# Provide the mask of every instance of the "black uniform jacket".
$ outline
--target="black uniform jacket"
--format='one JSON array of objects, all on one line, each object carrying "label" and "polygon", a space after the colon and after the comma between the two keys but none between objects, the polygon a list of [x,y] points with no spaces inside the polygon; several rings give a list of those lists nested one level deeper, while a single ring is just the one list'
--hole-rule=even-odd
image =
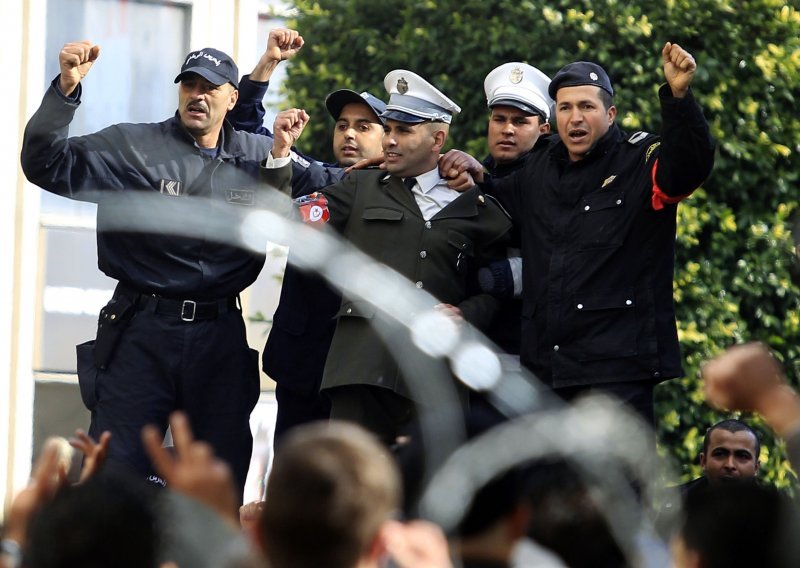
[{"label": "black uniform jacket", "polygon": [[255,280],[264,262],[266,239],[261,250],[249,250],[241,245],[241,220],[256,207],[274,205],[271,198],[284,197],[264,186],[259,177],[259,164],[271,147],[271,138],[235,131],[225,122],[216,158],[202,152],[177,115],[158,124],[117,124],[87,136],[68,137],[69,125],[79,104],[80,85],[74,97],[65,97],[56,86],[57,78],[44,96],[43,102],[26,127],[22,152],[22,167],[29,180],[46,190],[67,197],[98,203],[97,222],[98,266],[105,274],[139,291],[182,299],[203,300],[235,296]]},{"label": "black uniform jacket", "polygon": [[520,171],[487,184],[487,189],[503,204],[522,233],[523,281],[523,309],[521,360],[544,381],[558,387],[625,381],[662,380],[682,373],[673,302],[673,280],[677,201],[693,192],[708,176],[713,164],[715,144],[701,110],[690,93],[683,99],[672,98],[668,85],[661,88],[662,137],[640,132],[628,136],[613,125],[584,159],[571,161],[561,140],[555,136],[547,138],[548,143],[535,148]]},{"label": "black uniform jacket", "polygon": [[[498,302],[488,294],[472,294],[470,287],[475,278],[468,272],[478,258],[501,258],[511,226],[508,217],[496,203],[483,195],[477,186],[467,190],[428,221],[424,220],[413,196],[400,179],[379,170],[354,171],[339,183],[324,190],[330,211],[330,224],[362,251],[392,268],[443,302],[458,306],[467,321],[481,327],[487,325],[494,313]],[[326,364],[322,384],[322,389],[353,384],[367,384],[388,388],[405,396],[410,394],[401,379],[398,367],[370,325],[376,309],[364,302],[351,300],[345,297],[339,310],[337,326]],[[263,171],[266,181],[286,192],[292,171],[286,167]]]}]

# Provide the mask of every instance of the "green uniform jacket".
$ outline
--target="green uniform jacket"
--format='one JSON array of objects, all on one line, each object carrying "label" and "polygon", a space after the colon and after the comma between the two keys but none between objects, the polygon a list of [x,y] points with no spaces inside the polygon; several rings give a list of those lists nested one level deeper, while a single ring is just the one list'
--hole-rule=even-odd
[{"label": "green uniform jacket", "polygon": [[[511,223],[506,213],[476,186],[466,191],[428,221],[424,220],[413,196],[400,179],[380,170],[353,171],[342,181],[323,190],[328,202],[331,226],[365,253],[395,270],[442,302],[458,306],[466,320],[480,329],[488,325],[497,309],[497,300],[487,294],[479,293],[474,275],[477,264],[504,256]],[[337,326],[325,367],[321,389],[357,384],[381,386],[411,399],[397,364],[370,325],[377,309],[362,301],[351,300],[345,294],[337,318]],[[263,170],[265,181],[287,192],[291,181],[291,167]]]}]

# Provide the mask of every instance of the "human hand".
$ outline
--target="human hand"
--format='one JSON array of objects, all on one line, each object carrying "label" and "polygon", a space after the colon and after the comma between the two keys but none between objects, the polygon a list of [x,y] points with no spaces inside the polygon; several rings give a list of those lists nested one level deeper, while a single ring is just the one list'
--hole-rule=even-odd
[{"label": "human hand", "polygon": [[29,523],[35,512],[54,497],[57,492],[66,485],[68,467],[62,459],[61,443],[56,439],[48,439],[45,443],[41,453],[35,463],[29,483],[12,501],[5,517],[5,522],[4,538],[12,540],[24,548]]},{"label": "human hand", "polygon": [[435,524],[425,521],[418,520],[405,523],[390,521],[385,524],[382,530],[383,540],[388,553],[399,568],[452,568],[447,541],[441,529]]},{"label": "human hand", "polygon": [[704,365],[702,369],[705,393],[708,400],[714,406],[730,410],[755,411],[763,415],[772,428],[783,437],[794,428],[800,426],[800,397],[787,383],[781,368],[766,346],[760,343],[749,343],[730,348]]},{"label": "human hand", "polygon": [[456,323],[464,322],[463,314],[462,310],[458,307],[451,304],[443,303],[438,303],[433,308],[449,318]]},{"label": "human hand", "polygon": [[95,442],[90,436],[78,428],[75,432],[75,437],[70,439],[69,443],[72,447],[81,451],[85,455],[78,483],[84,483],[96,475],[102,468],[106,460],[109,445],[111,438],[111,433],[105,430],[101,435],[99,441]]},{"label": "human hand", "polygon": [[384,160],[384,156],[382,155],[377,157],[371,158],[365,158],[360,160],[354,164],[350,166],[344,170],[345,174],[348,174],[355,170],[365,169],[369,167],[378,166],[383,170]]},{"label": "human hand", "polygon": [[665,78],[671,89],[674,97],[679,98],[683,98],[686,94],[693,79],[696,69],[696,63],[692,55],[677,44],[666,42],[662,50],[662,59]]},{"label": "human hand", "polygon": [[264,505],[264,501],[256,501],[242,505],[239,509],[239,522],[244,533],[254,542],[258,541],[257,533],[260,519]]},{"label": "human hand", "polygon": [[59,65],[60,71],[59,88],[65,96],[70,96],[82,79],[89,71],[98,57],[100,51],[100,47],[88,41],[79,41],[65,44],[59,54]]},{"label": "human hand", "polygon": [[461,182],[457,182],[458,187],[454,187],[449,182],[448,184],[451,188],[460,191],[467,189],[475,184],[474,182],[482,182],[484,170],[483,165],[476,159],[470,155],[460,150],[451,150],[439,158],[439,171],[441,176],[447,179],[457,180],[464,172],[468,173],[474,181],[469,186],[463,187],[466,178],[461,178]]},{"label": "human hand", "polygon": [[223,461],[215,457],[212,448],[205,442],[195,441],[187,418],[183,412],[174,412],[169,419],[175,450],[174,457],[162,446],[162,436],[155,426],[146,426],[142,431],[142,438],[145,449],[159,475],[166,481],[167,487],[184,494],[206,505],[220,514],[223,519],[238,527],[238,504],[230,467]]},{"label": "human hand", "polygon": [[271,153],[274,158],[288,157],[292,146],[296,143],[310,119],[309,115],[302,109],[294,108],[282,111],[276,116],[273,126],[273,133],[274,139]]},{"label": "human hand", "polygon": [[250,79],[254,81],[263,82],[270,80],[272,74],[280,62],[294,57],[304,44],[304,41],[297,31],[286,28],[276,28],[269,31],[266,49],[250,74]]}]

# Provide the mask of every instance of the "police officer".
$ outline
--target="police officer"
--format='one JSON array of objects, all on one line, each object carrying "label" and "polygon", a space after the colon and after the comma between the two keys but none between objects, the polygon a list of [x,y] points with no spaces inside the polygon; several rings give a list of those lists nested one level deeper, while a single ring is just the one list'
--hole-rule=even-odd
[{"label": "police officer", "polygon": [[175,116],[156,124],[119,124],[85,136],[68,138],[69,125],[79,105],[82,92],[81,81],[99,57],[100,47],[86,41],[66,44],[59,55],[61,74],[55,78],[26,128],[22,152],[22,168],[30,181],[54,194],[98,203],[98,261],[101,271],[119,281],[111,301],[101,310],[97,339],[78,346],[78,372],[82,399],[91,412],[90,434],[96,438],[106,429],[112,433],[107,465],[145,474],[151,470],[140,440],[141,427],[151,422],[165,432],[169,413],[179,407],[187,412],[195,432],[231,465],[241,492],[253,447],[248,417],[260,394],[257,352],[249,348],[237,295],[256,279],[265,257],[229,242],[240,233],[241,217],[279,194],[265,188],[258,178],[259,164],[272,144],[270,138],[234,131],[224,118],[238,98],[238,70],[232,58],[217,49],[205,48],[188,54],[178,74],[178,111]]},{"label": "police officer", "polygon": [[[438,172],[439,154],[448,136],[450,122],[460,108],[423,78],[406,70],[394,70],[385,77],[384,84],[391,97],[382,116],[384,123],[383,148],[387,173],[380,170],[353,171],[345,180],[324,190],[329,206],[330,224],[364,252],[392,268],[441,301],[450,314],[484,326],[494,312],[495,300],[486,294],[473,294],[468,290],[470,258],[501,255],[511,226],[503,211],[474,186],[461,194],[449,188]],[[322,389],[332,400],[331,417],[355,421],[374,432],[389,445],[417,415],[411,392],[401,376],[398,365],[371,326],[375,308],[345,296],[338,314],[338,321],[323,375]],[[275,143],[266,164],[265,176],[268,182],[288,192],[291,177],[289,151],[304,127],[308,115],[297,109],[283,123],[275,125]]]},{"label": "police officer", "polygon": [[[330,412],[330,401],[319,393],[324,366],[336,324],[335,316],[341,303],[341,294],[329,286],[321,276],[303,271],[295,266],[290,252],[284,276],[279,303],[273,318],[273,324],[263,352],[263,370],[276,381],[276,397],[278,405],[274,439],[276,446],[287,431],[297,425],[316,420],[328,419]],[[383,125],[379,117],[386,107],[385,103],[367,92],[359,93],[345,89],[332,92],[326,99],[326,106],[334,121],[333,149],[338,161],[334,166],[351,166],[362,157],[371,157],[382,154]],[[313,176],[294,174],[292,181],[293,196],[305,195],[323,188],[325,184],[316,185]],[[293,160],[293,171],[297,171],[297,161]]]},{"label": "police officer", "polygon": [[[553,102],[547,92],[550,82],[549,77],[536,68],[521,62],[510,62],[493,69],[485,78],[484,87],[490,114],[487,132],[487,142],[489,154],[483,161],[486,170],[495,177],[503,177],[520,169],[541,137],[550,133],[550,119]],[[522,280],[522,266],[519,231],[514,229],[507,259],[493,262],[479,271],[482,289],[496,295],[501,301],[498,311],[486,333],[487,337],[511,356],[505,358],[507,368],[519,368]]]},{"label": "police officer", "polygon": [[[661,137],[643,132],[624,134],[615,123],[614,89],[604,69],[595,63],[577,62],[564,66],[553,78],[548,91],[555,100],[558,135],[531,153],[521,171],[493,182],[493,190],[522,231],[523,293],[521,362],[567,400],[586,390],[599,390],[621,397],[654,423],[652,390],[659,381],[682,374],[672,295],[675,230],[677,205],[705,180],[713,166],[715,144],[701,110],[689,89],[697,66],[692,56],[678,45],[667,42],[661,52],[666,83],[659,92],[663,124]],[[479,181],[483,173],[479,162],[457,151],[445,159],[445,166],[470,170]]]}]

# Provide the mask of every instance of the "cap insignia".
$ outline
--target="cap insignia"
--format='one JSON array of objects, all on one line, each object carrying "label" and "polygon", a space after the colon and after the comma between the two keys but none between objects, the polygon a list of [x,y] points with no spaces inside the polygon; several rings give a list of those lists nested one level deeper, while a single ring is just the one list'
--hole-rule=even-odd
[{"label": "cap insignia", "polygon": [[597,81],[599,77],[598,76],[595,72],[591,72],[589,75],[590,79],[593,81]]},{"label": "cap insignia", "polygon": [[512,70],[509,76],[509,79],[512,84],[517,84],[521,82],[523,78],[523,71],[517,67]]},{"label": "cap insignia", "polygon": [[402,76],[397,82],[397,89],[400,94],[406,94],[408,91],[408,83]]}]

